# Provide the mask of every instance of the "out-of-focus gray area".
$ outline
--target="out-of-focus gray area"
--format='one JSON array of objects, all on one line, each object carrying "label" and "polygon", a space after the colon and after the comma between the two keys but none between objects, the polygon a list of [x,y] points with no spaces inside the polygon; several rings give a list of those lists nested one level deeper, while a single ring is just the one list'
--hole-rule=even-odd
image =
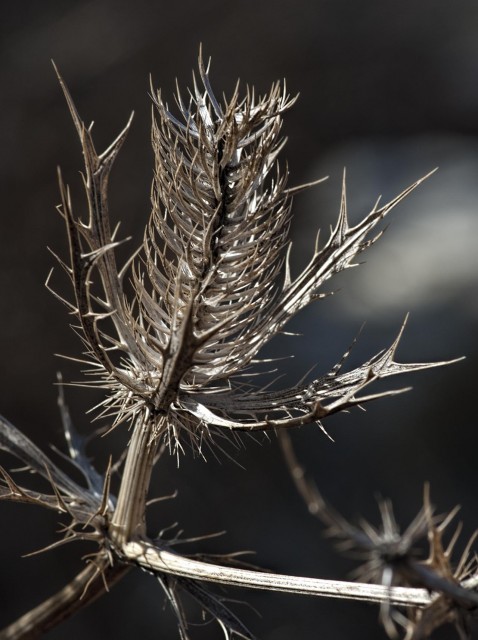
[{"label": "out-of-focus gray area", "polygon": [[[440,168],[391,215],[385,235],[362,257],[366,263],[327,285],[339,293],[305,310],[292,325],[302,336],[275,340],[266,354],[296,356],[276,364],[285,384],[299,379],[313,364],[323,373],[339,359],[363,323],[367,322],[350,360],[351,366],[390,344],[408,311],[411,315],[398,355],[405,361],[440,360],[465,355],[464,362],[397,381],[414,391],[334,419],[326,425],[335,443],[312,425],[293,434],[298,453],[326,498],[347,516],[377,519],[376,495],[391,497],[404,528],[420,508],[424,482],[430,480],[432,499],[440,512],[462,504],[463,543],[477,525],[475,383],[477,367],[478,272],[478,4],[472,0],[406,2],[323,0],[164,3],[148,1],[43,2],[3,3],[1,26],[0,174],[2,195],[0,222],[1,352],[0,412],[48,452],[50,443],[64,449],[53,381],[61,368],[65,380],[79,380],[79,367],[52,354],[79,355],[82,346],[68,326],[72,318],[42,285],[55,262],[46,247],[65,257],[66,243],[57,205],[56,165],[60,165],[71,188],[77,214],[85,210],[79,174],[82,164],[80,148],[49,59],[56,61],[85,120],[94,120],[97,146],[107,146],[135,109],[134,126],[111,177],[111,213],[134,248],[148,215],[152,160],[149,139],[151,109],[149,79],[171,97],[176,77],[182,86],[190,82],[200,43],[212,61],[211,80],[216,92],[230,94],[238,78],[264,92],[275,79],[286,78],[290,92],[301,96],[284,121],[291,186],[328,174],[328,181],[297,197],[294,208],[292,267],[295,274],[306,262],[319,226],[324,240],[338,213],[343,170],[346,166],[350,219],[355,222],[371,208],[379,194],[387,200],[436,167]],[[186,537],[226,530],[224,537],[188,546],[188,552],[256,550],[253,562],[276,571],[321,577],[346,578],[354,563],[337,555],[299,499],[286,473],[275,438],[243,439],[243,448],[225,447],[237,465],[221,453],[205,461],[186,457],[161,461],[154,482],[154,495],[167,495],[178,489],[178,497],[151,508],[152,533],[177,522]],[[62,586],[80,566],[79,555],[90,551],[70,546],[29,558],[20,557],[53,541],[61,517],[20,505],[0,504],[0,623],[1,627]],[[249,602],[261,615],[242,605],[235,609],[263,640],[298,638],[369,639],[386,637],[377,624],[378,608],[362,604],[232,590],[229,596]],[[104,598],[48,635],[52,639],[175,638],[175,622],[153,577],[139,573],[128,578]],[[90,434],[92,417],[84,412],[102,398],[93,392],[71,388],[66,395],[78,430]],[[109,448],[119,451],[128,438],[120,428],[91,449],[103,470]],[[190,629],[193,638],[221,638],[218,628],[210,625]],[[51,282],[62,293],[68,292],[58,266]],[[449,627],[435,637],[452,638]]]}]

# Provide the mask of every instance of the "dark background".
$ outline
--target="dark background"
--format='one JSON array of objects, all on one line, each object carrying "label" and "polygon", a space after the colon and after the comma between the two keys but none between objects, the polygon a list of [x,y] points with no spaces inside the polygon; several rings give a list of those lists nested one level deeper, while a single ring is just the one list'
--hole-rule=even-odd
[{"label": "dark background", "polygon": [[[478,4],[472,0],[401,2],[383,0],[192,2],[171,3],[146,1],[43,2],[2,2],[0,145],[2,212],[0,217],[1,353],[1,412],[47,451],[50,443],[63,447],[53,382],[60,367],[65,379],[79,379],[78,368],[52,353],[76,355],[81,351],[65,310],[42,286],[54,261],[46,246],[65,256],[64,228],[54,209],[59,200],[55,172],[58,163],[72,187],[77,214],[82,210],[80,147],[49,60],[54,57],[86,122],[94,119],[97,147],[105,147],[125,123],[132,108],[136,113],[132,131],[114,170],[111,185],[111,217],[122,222],[122,232],[139,240],[148,215],[151,174],[149,77],[171,97],[176,77],[182,86],[190,82],[200,42],[213,61],[211,76],[216,92],[230,94],[238,78],[264,92],[275,79],[286,78],[290,92],[302,95],[284,123],[292,185],[329,174],[329,182],[296,199],[293,234],[295,246],[294,270],[304,264],[319,225],[325,234],[338,211],[343,166],[347,166],[351,221],[365,214],[380,193],[389,198],[439,164],[440,170],[392,215],[390,230],[366,256],[367,264],[339,279],[340,293],[304,311],[293,325],[303,336],[273,343],[267,353],[295,354],[295,359],[278,364],[285,381],[294,382],[315,362],[322,373],[337,361],[364,320],[367,324],[350,364],[356,363],[391,343],[407,310],[412,314],[399,354],[404,361],[438,360],[466,355],[465,362],[398,381],[399,385],[414,384],[413,392],[328,421],[333,444],[314,425],[293,434],[298,453],[326,497],[348,517],[365,516],[377,523],[376,495],[391,497],[399,520],[405,527],[420,508],[424,481],[431,481],[432,497],[440,512],[461,503],[465,541],[477,525],[476,434],[474,413],[476,362],[478,196]],[[154,484],[154,495],[166,495],[179,488],[179,497],[151,509],[152,531],[177,522],[189,537],[225,530],[223,538],[190,546],[189,550],[256,550],[256,564],[286,573],[345,579],[354,564],[336,554],[297,496],[285,471],[276,441],[262,438],[230,451],[238,466],[222,455],[203,460],[162,460]],[[53,541],[59,517],[44,511],[5,503],[0,508],[0,625],[6,624],[68,581],[80,565],[80,548],[68,547],[26,559],[21,556]],[[377,624],[378,607],[348,602],[231,590],[227,594],[253,604],[260,616],[243,606],[236,609],[261,639],[311,638],[366,639],[386,637]],[[174,620],[154,579],[138,571],[89,608],[48,635],[51,639],[175,638]],[[93,392],[70,390],[67,396],[77,428],[87,434],[92,428],[85,411],[100,399]],[[122,447],[126,434],[115,432],[97,448],[98,467],[104,468],[108,446]],[[220,632],[211,625],[191,631],[194,638],[220,638]],[[60,291],[64,285],[57,267],[53,280]],[[449,628],[436,637],[453,637]]]}]

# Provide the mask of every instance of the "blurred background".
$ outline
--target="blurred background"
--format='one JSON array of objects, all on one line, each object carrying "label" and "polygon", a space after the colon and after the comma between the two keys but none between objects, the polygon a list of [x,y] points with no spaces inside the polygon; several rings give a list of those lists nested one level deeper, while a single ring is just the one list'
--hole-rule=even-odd
[{"label": "blurred background", "polygon": [[[343,168],[347,168],[349,213],[352,223],[368,212],[381,193],[386,200],[437,166],[439,170],[392,214],[386,235],[364,257],[365,263],[329,286],[339,292],[304,311],[292,325],[302,336],[278,340],[268,347],[268,355],[296,355],[278,364],[283,384],[296,382],[315,362],[317,373],[326,372],[340,357],[365,321],[366,325],[350,360],[350,367],[391,344],[407,311],[412,313],[398,354],[403,361],[440,360],[465,355],[463,362],[398,380],[398,386],[414,385],[411,392],[328,421],[331,442],[314,425],[292,433],[298,454],[326,498],[348,518],[365,517],[378,524],[377,495],[391,498],[404,528],[421,507],[424,482],[430,481],[432,500],[440,513],[461,503],[462,547],[477,525],[476,436],[474,399],[476,395],[478,295],[478,4],[472,0],[403,0],[318,0],[167,3],[153,0],[26,1],[2,4],[0,143],[2,210],[0,217],[1,353],[0,412],[47,452],[51,443],[64,451],[54,383],[58,369],[67,381],[80,378],[78,367],[52,354],[80,355],[81,345],[70,329],[67,311],[42,286],[55,261],[46,247],[66,256],[64,229],[55,208],[59,201],[55,170],[59,164],[72,189],[76,214],[85,210],[80,177],[82,159],[79,144],[49,59],[56,61],[86,123],[94,119],[97,148],[108,145],[135,110],[134,125],[111,177],[111,217],[122,222],[122,233],[139,241],[148,216],[152,161],[149,137],[151,110],[149,78],[170,102],[176,79],[182,87],[190,84],[200,45],[212,61],[211,80],[217,94],[230,94],[238,78],[264,93],[276,79],[286,78],[291,95],[300,92],[300,99],[286,117],[284,131],[290,140],[285,150],[291,186],[327,175],[329,181],[298,197],[294,203],[293,272],[306,264],[318,226],[324,239],[338,212]],[[223,455],[215,457],[161,461],[154,482],[153,495],[168,495],[178,488],[178,497],[151,508],[151,533],[178,522],[186,537],[226,531],[220,538],[188,546],[188,552],[254,550],[250,560],[273,571],[345,580],[355,564],[338,555],[299,499],[285,469],[275,437],[244,440],[244,447],[227,449],[238,465]],[[59,588],[81,567],[79,556],[89,550],[71,546],[29,558],[20,557],[55,540],[59,517],[41,510],[5,503],[0,506],[0,628]],[[290,638],[379,639],[386,636],[377,623],[377,606],[278,594],[228,590],[227,595],[251,604],[234,608],[261,640],[282,640]],[[154,578],[137,571],[95,604],[47,635],[52,639],[175,638],[175,621]],[[66,395],[78,431],[92,433],[90,408],[101,398],[93,392],[71,388]],[[123,447],[128,435],[117,430],[93,450],[99,468],[104,470],[107,450]],[[190,631],[193,638],[221,638],[218,628],[200,625]],[[58,267],[52,283],[60,291],[67,291]],[[451,638],[454,631],[445,628],[436,638]]]}]

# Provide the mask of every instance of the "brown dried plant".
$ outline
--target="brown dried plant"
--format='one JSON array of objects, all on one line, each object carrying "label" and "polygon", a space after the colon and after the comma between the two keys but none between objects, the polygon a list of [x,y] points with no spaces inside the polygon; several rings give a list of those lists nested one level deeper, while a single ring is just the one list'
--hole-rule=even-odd
[{"label": "brown dried plant", "polygon": [[348,353],[329,372],[290,388],[275,391],[253,384],[252,369],[264,344],[283,331],[288,321],[307,305],[324,296],[322,285],[335,274],[354,265],[357,256],[381,236],[377,227],[387,214],[423,181],[423,177],[385,205],[376,204],[355,227],[348,223],[344,184],[338,221],[323,245],[318,236],[309,264],[294,278],[289,267],[289,228],[293,195],[312,185],[290,188],[277,159],[286,141],[281,136],[283,114],[294,102],[280,83],[274,84],[268,94],[258,97],[249,88],[242,98],[237,87],[230,101],[219,101],[211,89],[208,71],[200,58],[199,75],[186,99],[177,92],[175,116],[157,91],[154,97],[156,113],[151,134],[155,159],[151,214],[140,247],[122,267],[117,266],[118,229],[111,226],[108,209],[108,178],[131,124],[131,119],[113,143],[100,155],[93,146],[92,129],[84,124],[63,81],[58,75],[82,146],[85,168],[83,177],[88,206],[87,216],[75,216],[68,189],[60,176],[61,207],[69,242],[69,259],[60,262],[72,281],[74,301],[61,299],[76,318],[75,330],[83,342],[84,385],[103,388],[106,394],[98,412],[110,428],[130,429],[131,439],[118,468],[121,478],[117,497],[110,492],[111,463],[102,475],[91,466],[75,433],[62,394],[60,406],[71,458],[85,475],[85,488],[75,482],[4,418],[0,423],[0,447],[22,461],[28,469],[46,478],[53,490],[50,495],[27,489],[3,469],[0,498],[41,505],[62,512],[69,518],[64,537],[51,546],[79,539],[95,540],[99,550],[88,558],[86,567],[69,585],[0,633],[0,638],[30,638],[38,636],[103,593],[132,567],[139,565],[157,575],[177,615],[181,639],[190,637],[179,596],[185,590],[220,624],[226,638],[252,636],[219,598],[206,589],[205,581],[269,589],[425,606],[431,598],[424,590],[361,585],[270,574],[244,568],[232,561],[196,559],[177,554],[165,540],[149,540],[146,533],[146,502],[152,470],[165,448],[179,456],[186,443],[201,454],[205,447],[215,447],[215,438],[240,432],[279,430],[321,421],[333,414],[407,389],[364,393],[371,383],[386,377],[436,366],[445,362],[402,364],[394,359],[403,328],[392,345],[352,370],[342,372]]}]

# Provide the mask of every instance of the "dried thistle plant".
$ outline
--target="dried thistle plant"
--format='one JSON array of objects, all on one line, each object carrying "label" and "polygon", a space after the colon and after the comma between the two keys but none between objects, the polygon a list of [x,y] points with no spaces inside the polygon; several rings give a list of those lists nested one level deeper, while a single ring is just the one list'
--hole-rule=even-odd
[{"label": "dried thistle plant", "polygon": [[[67,189],[61,184],[63,204],[61,210],[66,220],[70,246],[70,263],[63,265],[71,276],[76,299],[70,310],[77,315],[92,373],[97,378],[90,383],[107,389],[103,412],[116,425],[124,421],[149,423],[153,440],[165,435],[173,447],[180,447],[183,433],[199,446],[213,427],[231,430],[261,430],[307,424],[369,399],[356,397],[358,392],[375,379],[444,363],[398,364],[393,359],[399,341],[355,370],[340,375],[341,364],[327,374],[304,385],[272,393],[242,382],[262,346],[282,329],[297,312],[323,295],[319,289],[328,278],[352,265],[355,257],[380,237],[369,238],[375,227],[402,199],[421,183],[421,179],[383,207],[376,206],[356,227],[348,226],[344,188],[338,223],[323,247],[318,242],[308,266],[294,280],[291,276],[287,256],[291,195],[301,189],[286,188],[287,175],[281,171],[276,159],[285,141],[280,136],[283,112],[294,103],[277,83],[266,96],[257,98],[251,90],[241,100],[237,89],[229,102],[221,106],[212,92],[206,70],[200,63],[200,86],[195,84],[187,105],[177,93],[181,121],[171,114],[158,92],[155,97],[158,119],[154,121],[152,137],[156,163],[152,194],[152,210],[142,245],[130,262],[134,296],[128,301],[123,285],[130,263],[119,271],[113,253],[118,241],[110,228],[107,204],[107,178],[130,124],[103,155],[96,154],[90,132],[83,124],[63,83],[65,94],[83,146],[89,214],[87,222],[74,217]],[[101,280],[101,296],[92,288],[95,273]],[[100,325],[107,317],[115,329],[107,334]]]},{"label": "dried thistle plant", "polygon": [[[38,504],[61,511],[70,518],[64,538],[53,545],[84,538],[98,542],[98,549],[88,560],[87,567],[70,585],[5,630],[0,638],[34,637],[58,622],[98,596],[135,564],[157,574],[178,617],[181,638],[189,637],[178,593],[185,589],[218,621],[226,637],[253,637],[200,580],[270,589],[382,601],[391,597],[389,583],[385,588],[274,575],[178,555],[165,540],[149,540],[146,533],[146,501],[152,469],[165,447],[178,455],[187,441],[196,452],[213,445],[214,436],[246,431],[280,430],[321,421],[332,414],[406,389],[364,394],[364,389],[378,379],[440,365],[445,362],[402,364],[394,360],[403,327],[393,344],[350,372],[342,372],[348,353],[329,372],[291,388],[275,391],[253,384],[252,367],[260,358],[260,349],[307,305],[325,295],[320,288],[331,276],[354,265],[355,258],[382,235],[376,228],[383,218],[425,179],[419,180],[385,205],[377,204],[356,226],[348,224],[344,184],[338,221],[324,245],[318,239],[309,263],[297,277],[289,270],[289,230],[292,196],[310,185],[288,188],[287,175],[277,161],[285,142],[281,135],[283,113],[295,102],[278,83],[262,98],[249,89],[242,98],[237,88],[229,102],[217,100],[210,84],[208,71],[199,59],[199,76],[186,100],[178,93],[175,116],[159,93],[155,94],[156,117],[151,130],[155,160],[151,215],[141,245],[123,267],[117,265],[115,251],[120,242],[108,219],[108,178],[132,119],[112,144],[101,155],[95,150],[91,128],[84,125],[63,80],[59,77],[82,147],[85,165],[84,182],[88,205],[88,215],[75,217],[68,189],[60,176],[61,208],[69,240],[69,260],[60,262],[72,281],[74,301],[62,300],[76,318],[75,329],[84,343],[84,384],[105,389],[105,398],[97,411],[110,427],[131,429],[117,497],[110,492],[111,465],[100,475],[87,460],[61,396],[60,405],[71,458],[84,473],[87,487],[80,487],[5,419],[0,422],[0,446],[51,483],[51,496],[26,489],[3,470],[0,498]],[[406,603],[429,603],[427,595],[411,589],[397,597]]]}]

